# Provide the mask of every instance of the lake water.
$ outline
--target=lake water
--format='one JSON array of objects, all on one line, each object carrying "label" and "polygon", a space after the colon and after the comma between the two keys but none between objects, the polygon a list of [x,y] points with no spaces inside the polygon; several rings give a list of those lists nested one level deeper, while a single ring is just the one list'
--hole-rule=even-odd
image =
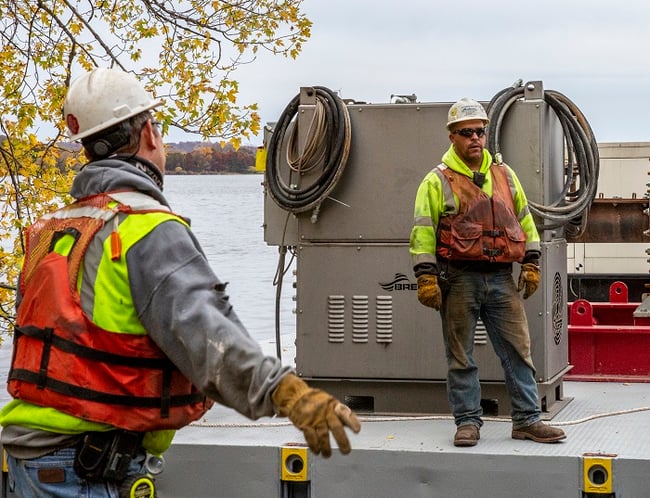
[{"label": "lake water", "polygon": [[[264,241],[263,223],[264,219],[263,175],[166,175],[164,193],[174,212],[190,218],[193,232],[199,240],[216,275],[224,282],[229,282],[227,289],[236,312],[252,336],[262,343],[267,343],[275,337],[276,288],[273,284],[279,257],[278,247],[267,245]],[[292,269],[285,274],[280,303],[281,333],[293,335],[295,330],[293,275]]]}]

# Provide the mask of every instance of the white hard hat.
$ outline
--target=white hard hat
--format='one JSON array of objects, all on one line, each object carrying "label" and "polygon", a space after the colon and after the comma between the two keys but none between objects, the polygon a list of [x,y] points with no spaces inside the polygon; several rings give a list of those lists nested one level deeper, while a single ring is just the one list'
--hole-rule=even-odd
[{"label": "white hard hat", "polygon": [[117,69],[97,68],[73,81],[68,89],[64,105],[64,113],[71,140],[78,140],[97,133],[140,113],[161,105],[162,101],[153,99],[145,90],[141,84],[132,74]]},{"label": "white hard hat", "polygon": [[452,105],[449,110],[447,126],[448,130],[452,124],[464,121],[474,120],[478,119],[483,120],[485,125],[489,124],[489,120],[483,106],[477,101],[464,97]]}]

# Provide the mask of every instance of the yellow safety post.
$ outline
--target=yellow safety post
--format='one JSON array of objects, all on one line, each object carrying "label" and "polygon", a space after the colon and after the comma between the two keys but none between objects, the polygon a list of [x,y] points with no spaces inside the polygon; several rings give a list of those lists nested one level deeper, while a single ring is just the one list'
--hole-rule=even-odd
[{"label": "yellow safety post", "polygon": [[613,454],[584,453],[583,456],[583,492],[598,495],[598,494],[609,495],[613,494],[613,483],[612,460],[617,455]]},{"label": "yellow safety post", "polygon": [[286,446],[281,448],[281,480],[285,481],[302,482],[308,481],[308,453],[306,447],[300,447]]},{"label": "yellow safety post", "polygon": [[263,146],[259,146],[256,151],[255,166],[255,170],[262,172],[266,170],[266,166],[267,150]]}]

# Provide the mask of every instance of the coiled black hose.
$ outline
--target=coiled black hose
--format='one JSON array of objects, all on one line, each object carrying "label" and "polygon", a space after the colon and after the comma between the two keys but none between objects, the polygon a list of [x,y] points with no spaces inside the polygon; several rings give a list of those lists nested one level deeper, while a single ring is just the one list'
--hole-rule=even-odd
[{"label": "coiled black hose", "polygon": [[[267,148],[266,173],[266,185],[271,198],[284,210],[294,213],[299,213],[318,207],[336,185],[346,165],[351,142],[350,119],[347,106],[335,93],[326,87],[314,86],[316,107],[312,124],[307,131],[304,150],[300,152],[295,151],[295,136],[289,137],[287,151],[287,168],[282,168],[281,150],[287,133],[300,105],[300,94],[296,95],[285,108],[276,124]],[[297,133],[297,126],[294,122],[292,133]],[[280,169],[284,169],[286,180]],[[307,185],[300,185],[308,180]]]},{"label": "coiled black hose", "polygon": [[[564,227],[571,236],[578,237],[586,230],[589,208],[596,195],[599,170],[599,155],[597,143],[590,125],[582,113],[574,103],[561,93],[551,90],[544,90],[544,99],[557,116],[563,129],[566,156],[565,163],[556,166],[564,169],[565,184],[558,197],[546,205],[536,203],[529,200],[529,206],[532,212],[544,220],[540,230],[550,230]],[[510,106],[524,95],[525,88],[522,84],[522,80],[518,80],[515,84],[498,92],[488,104],[487,113],[490,120],[487,143],[488,150],[496,154],[500,153],[500,131],[503,120]]]}]

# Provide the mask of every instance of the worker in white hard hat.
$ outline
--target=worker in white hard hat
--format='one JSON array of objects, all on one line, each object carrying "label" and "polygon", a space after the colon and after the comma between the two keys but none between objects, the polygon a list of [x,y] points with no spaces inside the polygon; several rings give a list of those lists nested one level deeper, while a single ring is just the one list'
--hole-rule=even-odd
[{"label": "worker in white hard hat", "polygon": [[265,356],[239,320],[226,293],[226,286],[213,272],[186,219],[172,212],[162,192],[165,162],[164,146],[160,128],[151,112],[162,103],[152,98],[132,75],[114,69],[95,69],[71,83],[63,109],[72,140],[81,140],[89,161],[75,178],[70,192],[75,202],[43,217],[27,230],[27,249],[20,277],[13,357],[7,387],[14,399],[0,411],[1,436],[14,493],[22,497],[72,497],[154,496],[154,483],[147,471],[151,456],[160,457],[170,445],[176,430],[203,416],[215,400],[253,419],[272,415],[287,416],[302,432],[313,453],[331,456],[330,432],[344,455],[352,450],[345,429],[360,431],[359,420],[350,409],[324,391],[311,388],[277,358]]},{"label": "worker in white hard hat", "polygon": [[[503,367],[506,387],[511,398],[512,438],[551,444],[566,439],[563,431],[542,422],[527,320],[520,292],[525,300],[537,290],[540,279],[540,238],[520,182],[513,170],[504,163],[496,164],[485,146],[489,118],[480,102],[463,97],[449,108],[447,123],[451,145],[442,158],[442,162],[424,177],[416,194],[413,226],[410,239],[410,252],[418,285],[418,298],[421,304],[440,311],[448,368],[447,384],[449,404],[457,426],[453,441],[455,446],[473,446],[478,443],[482,424],[481,392],[478,369],[473,356],[474,336],[478,320],[482,321]],[[521,272],[517,284],[513,278],[513,263],[521,263]]]}]

